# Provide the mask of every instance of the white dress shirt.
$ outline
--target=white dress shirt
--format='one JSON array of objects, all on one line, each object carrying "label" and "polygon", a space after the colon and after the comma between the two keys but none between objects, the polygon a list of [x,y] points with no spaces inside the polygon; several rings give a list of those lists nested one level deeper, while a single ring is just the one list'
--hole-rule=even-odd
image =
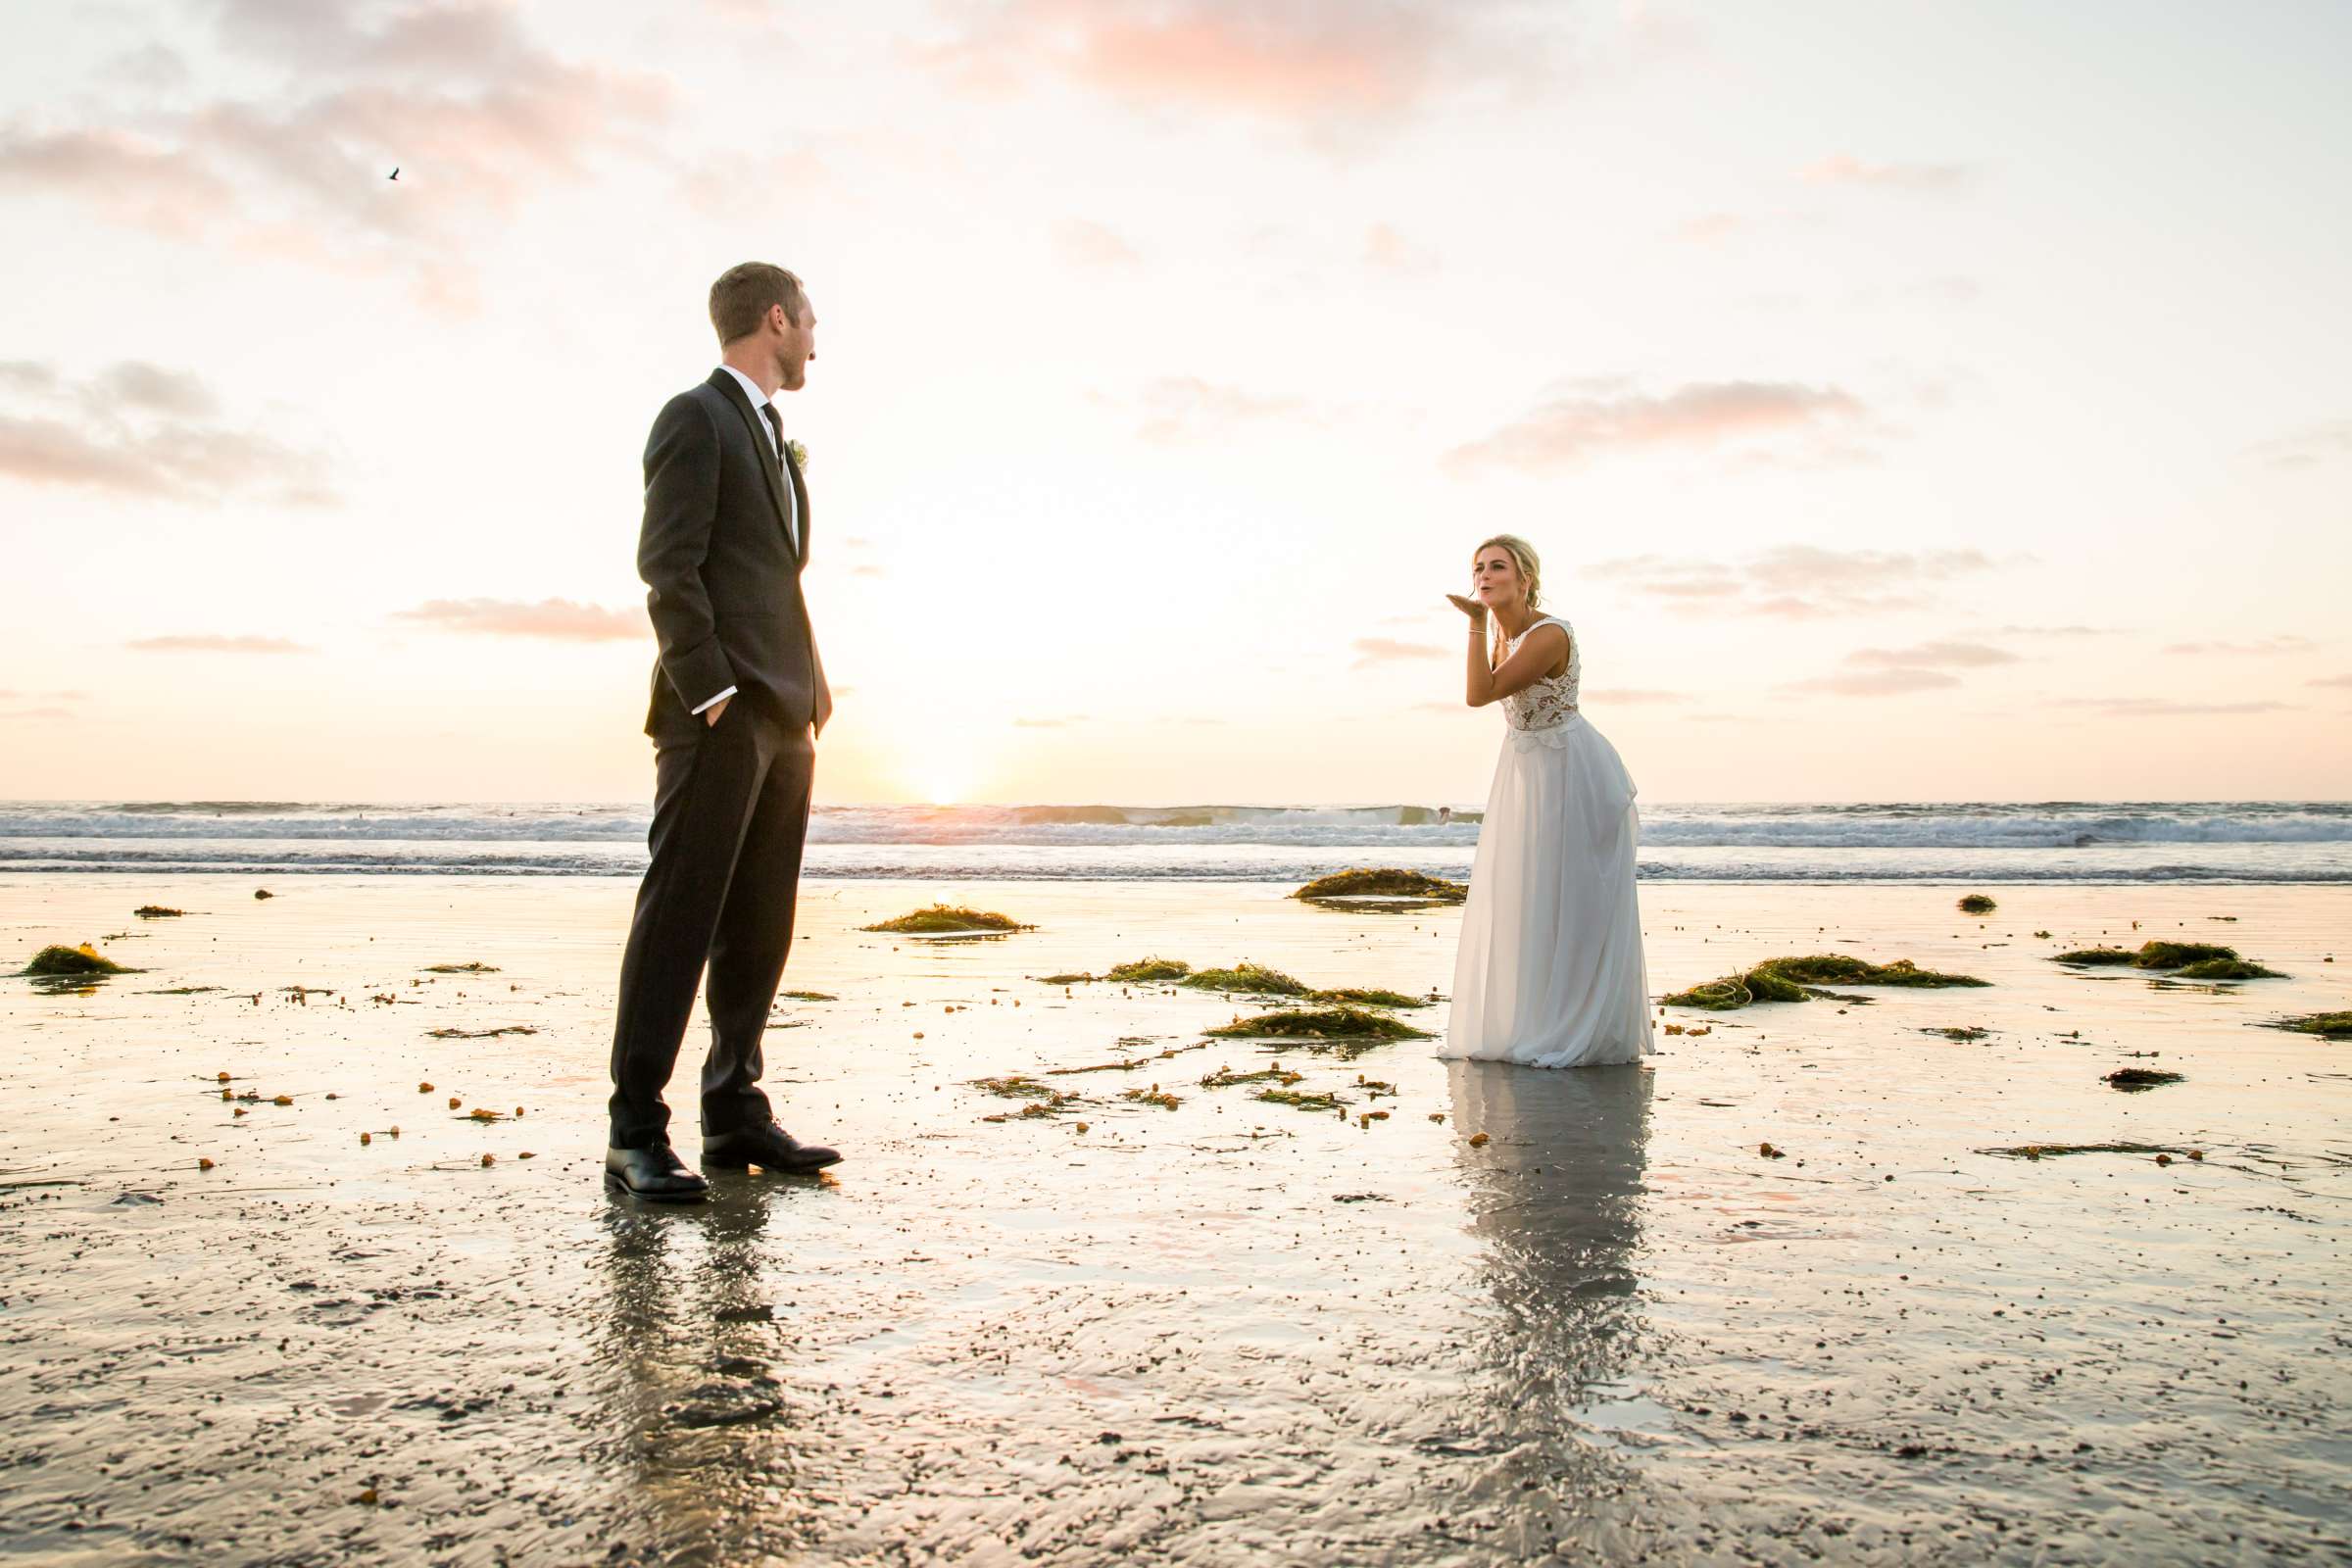
[{"label": "white dress shirt", "polygon": [[[781,466],[782,457],[779,447],[780,410],[773,424],[761,411],[772,406],[771,401],[755,381],[730,365],[719,367],[737,381],[754,407],[758,424]],[[798,494],[787,473],[785,487],[788,535],[797,556],[799,550]],[[716,704],[736,694],[739,688],[731,686],[690,710],[698,715]]]}]

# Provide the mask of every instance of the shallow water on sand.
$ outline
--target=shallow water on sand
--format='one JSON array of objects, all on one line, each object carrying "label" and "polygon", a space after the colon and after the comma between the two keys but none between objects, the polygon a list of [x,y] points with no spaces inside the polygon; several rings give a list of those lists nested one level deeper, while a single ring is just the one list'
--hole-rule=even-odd
[{"label": "shallow water on sand", "polygon": [[[1450,979],[1451,914],[1365,917],[1303,907],[1262,885],[809,885],[790,985],[839,1000],[780,1003],[767,1058],[785,1125],[850,1156],[820,1179],[720,1178],[710,1205],[663,1211],[606,1197],[597,1180],[610,1011],[626,883],[302,877],[262,903],[218,878],[73,877],[0,880],[0,956],[86,937],[144,969],[77,996],[1,981],[0,1148],[0,1555],[86,1563],[999,1561],[1512,1561],[2256,1562],[2343,1560],[2347,1539],[2352,1048],[2249,1025],[2349,1004],[2352,896],[2329,889],[1995,888],[2000,913],[1971,921],[1937,888],[1644,887],[1651,980],[1664,991],[1780,952],[1840,951],[1984,974],[1995,986],[1695,1016],[1642,1067],[1559,1073],[1434,1062],[1416,1042],[1341,1059],[1201,1036],[1244,1004],[1166,988],[1047,987],[1029,977],[1166,953],[1204,965],[1250,956],[1316,982],[1442,991]],[[2061,971],[2046,953],[2155,935],[2228,941],[2296,978],[2207,989]],[[929,944],[853,930],[937,895],[1006,909],[1041,929],[999,941]],[[1137,1059],[1146,1067],[1051,1078],[1088,1101],[1056,1120],[983,1121],[1011,1107],[970,1079]],[[1348,1116],[1302,1112],[1199,1080],[1278,1060],[1349,1102]],[[1987,1148],[2114,1139],[2183,1152],[2010,1159]],[[2126,1063],[2181,1071],[2185,1084],[2126,1096],[2099,1079]],[[432,975],[422,965],[476,959],[497,974]],[[537,1031],[438,1041],[429,1029]],[[1120,1098],[1156,1083],[1176,1109]]]}]

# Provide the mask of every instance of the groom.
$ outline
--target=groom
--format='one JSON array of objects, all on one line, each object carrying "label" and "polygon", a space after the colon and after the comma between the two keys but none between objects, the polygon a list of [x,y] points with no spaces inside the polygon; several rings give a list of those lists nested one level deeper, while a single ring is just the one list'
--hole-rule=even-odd
[{"label": "groom", "polygon": [[646,731],[656,743],[656,793],[648,868],[637,899],[622,964],[612,1067],[607,1184],[648,1200],[699,1201],[709,1183],[671,1150],[663,1096],[705,970],[712,1041],[701,1074],[702,1163],[808,1173],[837,1161],[835,1150],[800,1143],[776,1124],[761,1089],[761,1036],[789,953],[811,791],[815,742],[833,709],[800,587],[810,536],[808,492],[772,400],[779,390],[801,390],[813,353],[814,313],[793,272],[753,262],[729,269],[710,288],[710,312],[723,354],[709,381],[673,397],[656,417],[644,457],[645,508],[637,560],[659,647]]}]

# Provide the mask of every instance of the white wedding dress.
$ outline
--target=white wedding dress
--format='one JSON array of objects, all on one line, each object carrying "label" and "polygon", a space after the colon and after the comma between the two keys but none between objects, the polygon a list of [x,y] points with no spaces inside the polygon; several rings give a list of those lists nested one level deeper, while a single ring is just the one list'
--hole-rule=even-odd
[{"label": "white wedding dress", "polygon": [[1614,748],[1578,710],[1582,647],[1568,623],[1546,615],[1506,644],[1505,658],[1540,624],[1557,624],[1569,637],[1568,668],[1502,699],[1508,728],[1481,828],[1460,933],[1448,1030],[1436,1054],[1443,1058],[1503,1061],[1545,1067],[1622,1064],[1654,1051],[1635,878],[1639,823],[1635,785]]}]

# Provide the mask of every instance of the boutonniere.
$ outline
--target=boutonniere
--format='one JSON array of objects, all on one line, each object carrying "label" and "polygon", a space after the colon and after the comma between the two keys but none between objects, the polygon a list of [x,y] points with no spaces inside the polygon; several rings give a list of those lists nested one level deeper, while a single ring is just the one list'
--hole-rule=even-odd
[{"label": "boutonniere", "polygon": [[796,466],[806,470],[809,461],[808,450],[802,442],[796,439],[788,439],[785,444]]}]

